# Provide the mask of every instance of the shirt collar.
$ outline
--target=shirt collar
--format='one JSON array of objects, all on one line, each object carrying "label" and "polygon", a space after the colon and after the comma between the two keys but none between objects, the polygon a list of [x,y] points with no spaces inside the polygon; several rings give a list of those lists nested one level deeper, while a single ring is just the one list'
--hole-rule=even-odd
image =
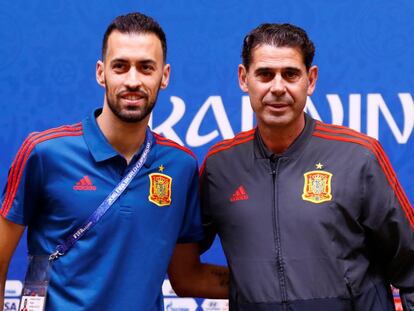
[{"label": "shirt collar", "polygon": [[[93,157],[96,162],[100,162],[117,156],[121,156],[112,146],[107,140],[98,126],[96,118],[102,113],[102,107],[94,110],[91,114],[82,121],[83,130],[85,141]],[[156,140],[151,130],[147,127],[147,131],[149,131],[152,138],[153,142],[152,148],[149,154],[146,162],[143,166],[149,167],[156,157],[155,144],[156,146]],[[138,157],[142,152],[147,141],[144,142],[134,156],[133,161],[134,163],[138,158]]]},{"label": "shirt collar", "polygon": [[[312,134],[314,129],[315,124],[315,120],[309,116],[305,112],[305,126],[301,133],[297,138],[286,151],[281,154],[275,155],[281,157],[293,158],[298,157],[302,152],[305,146],[309,142],[309,138]],[[268,150],[264,143],[259,131],[258,127],[256,128],[255,137],[254,148],[255,158],[271,158],[274,154],[269,150]]]}]

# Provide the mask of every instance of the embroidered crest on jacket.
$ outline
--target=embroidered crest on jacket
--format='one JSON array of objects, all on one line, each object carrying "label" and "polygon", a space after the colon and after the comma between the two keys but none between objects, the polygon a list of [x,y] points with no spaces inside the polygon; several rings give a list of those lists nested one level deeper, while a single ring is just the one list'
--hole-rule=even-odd
[{"label": "embroidered crest on jacket", "polygon": [[308,201],[315,203],[320,203],[332,200],[331,187],[332,174],[325,171],[319,170],[317,171],[311,171],[304,174],[304,186],[303,190],[302,199]]}]

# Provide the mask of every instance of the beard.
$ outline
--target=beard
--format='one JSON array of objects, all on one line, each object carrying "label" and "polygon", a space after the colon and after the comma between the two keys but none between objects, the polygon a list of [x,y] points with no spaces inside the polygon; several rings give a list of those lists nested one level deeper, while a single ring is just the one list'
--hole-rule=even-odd
[{"label": "beard", "polygon": [[108,86],[106,86],[106,95],[107,103],[110,109],[115,116],[122,121],[128,123],[137,123],[145,119],[152,111],[156,102],[158,96],[159,88],[156,90],[155,98],[151,99],[146,91],[139,89],[128,89],[124,92],[133,93],[138,93],[142,96],[143,104],[138,106],[132,105],[130,106],[126,105],[122,105],[121,101],[122,99],[120,95],[116,94],[112,96],[109,93]]}]

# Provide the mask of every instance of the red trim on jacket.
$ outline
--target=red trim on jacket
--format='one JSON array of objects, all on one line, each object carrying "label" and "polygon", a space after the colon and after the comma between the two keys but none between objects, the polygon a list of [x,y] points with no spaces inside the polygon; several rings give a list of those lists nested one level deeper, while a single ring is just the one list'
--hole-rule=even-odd
[{"label": "red trim on jacket", "polygon": [[234,138],[230,139],[224,140],[212,146],[209,150],[201,166],[199,176],[200,174],[200,177],[204,170],[207,158],[214,154],[219,152],[225,150],[229,149],[235,146],[249,141],[253,139],[254,139],[254,135],[256,130],[256,128],[255,128],[248,131],[242,132],[236,135]]},{"label": "red trim on jacket", "polygon": [[[314,136],[326,139],[355,143],[363,146],[370,150],[376,157],[389,183],[394,191],[401,206],[412,228],[414,229],[414,211],[404,191],[399,182],[395,172],[390,164],[389,160],[379,142],[375,139],[348,128],[340,126],[324,124],[318,121],[317,120],[313,136]],[[345,135],[347,136],[332,135],[337,134]]]},{"label": "red trim on jacket", "polygon": [[212,146],[209,150],[209,152],[215,151],[214,150],[214,149],[228,145],[230,145],[234,144],[234,142],[245,138],[246,137],[250,136],[250,135],[255,133],[256,128],[253,128],[253,129],[243,132],[239,133],[234,137],[233,138],[224,140],[217,143]]},{"label": "red trim on jacket", "polygon": [[157,144],[161,145],[174,147],[178,149],[182,150],[192,156],[193,158],[197,160],[197,159],[194,153],[189,149],[183,146],[182,146],[174,141],[164,137],[157,133],[153,132],[154,136],[156,139]]}]

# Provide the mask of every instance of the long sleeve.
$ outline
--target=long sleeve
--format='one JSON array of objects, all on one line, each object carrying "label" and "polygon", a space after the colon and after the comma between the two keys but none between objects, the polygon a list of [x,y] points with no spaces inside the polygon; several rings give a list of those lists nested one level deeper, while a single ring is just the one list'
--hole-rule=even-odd
[{"label": "long sleeve", "polygon": [[405,311],[414,310],[414,211],[397,178],[384,152],[380,148],[379,156],[370,158],[366,165],[364,174],[363,203],[364,209],[362,223],[366,230],[370,248],[374,260],[378,262],[384,271],[386,279],[394,286],[400,289],[403,306]]}]

